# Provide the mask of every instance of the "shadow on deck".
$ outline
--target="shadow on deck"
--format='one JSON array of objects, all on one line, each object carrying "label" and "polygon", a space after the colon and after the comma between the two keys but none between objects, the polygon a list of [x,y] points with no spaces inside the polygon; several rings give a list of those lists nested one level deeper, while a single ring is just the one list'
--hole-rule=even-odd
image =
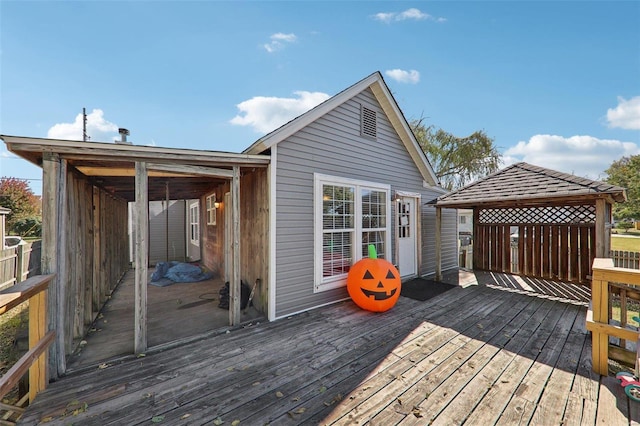
[{"label": "shadow on deck", "polygon": [[546,295],[526,289],[507,289],[510,278],[500,277],[502,284],[484,282],[485,275],[463,272],[445,277],[460,286],[422,303],[402,296],[392,311],[376,314],[363,311],[350,302],[343,302],[269,323],[250,326],[137,359],[131,359],[67,375],[39,395],[23,417],[22,423],[76,424],[201,424],[217,422],[248,424],[463,424],[627,424],[640,419],[637,403],[631,403],[613,378],[596,375],[591,371],[591,339],[584,326],[586,310],[581,299],[571,304],[558,295]]}]

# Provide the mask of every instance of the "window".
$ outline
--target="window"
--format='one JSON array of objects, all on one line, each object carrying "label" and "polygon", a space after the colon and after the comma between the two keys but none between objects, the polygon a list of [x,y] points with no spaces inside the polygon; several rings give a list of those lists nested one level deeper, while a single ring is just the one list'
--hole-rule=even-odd
[{"label": "window", "polygon": [[207,199],[206,200],[207,223],[207,225],[216,225],[216,196],[217,195],[213,194],[205,198]]},{"label": "window", "polygon": [[191,243],[195,245],[199,245],[199,235],[200,231],[199,226],[199,204],[194,204],[190,206],[189,220],[190,226],[190,239]]},{"label": "window", "polygon": [[460,224],[466,224],[466,216],[460,216],[459,221]]},{"label": "window", "polygon": [[361,135],[366,136],[372,138],[377,138],[377,118],[376,111],[368,108],[361,104]]},{"label": "window", "polygon": [[388,219],[390,214],[390,186],[316,174],[314,178],[315,218],[315,282],[314,291],[322,291],[346,285],[346,277],[350,268],[355,262],[368,255],[368,244],[374,244],[380,258],[388,258],[387,248],[390,247],[390,223]]}]

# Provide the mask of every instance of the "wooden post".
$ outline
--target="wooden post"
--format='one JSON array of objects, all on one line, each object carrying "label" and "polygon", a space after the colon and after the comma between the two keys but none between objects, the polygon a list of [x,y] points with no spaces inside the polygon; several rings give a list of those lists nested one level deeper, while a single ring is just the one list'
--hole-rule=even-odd
[{"label": "wooden post", "polygon": [[[592,284],[592,301],[593,321],[600,324],[608,324],[608,300],[609,296],[608,289],[608,281],[602,272],[594,270],[594,274]],[[597,373],[604,376],[608,376],[608,335],[606,331],[592,330],[592,358],[593,370]],[[594,259],[593,269],[598,268],[613,267],[613,261],[610,259]]]},{"label": "wooden post", "polygon": [[[16,265],[16,271],[15,276],[16,280],[15,283],[17,284],[23,281],[25,277],[24,278],[25,273],[24,268],[25,267],[24,263],[25,245],[21,244],[17,246],[16,254],[17,252]],[[28,270],[28,263],[27,265],[26,264]]]},{"label": "wooden post", "polygon": [[42,226],[41,269],[43,274],[56,274],[49,288],[49,294],[47,312],[47,329],[56,331],[55,344],[50,347],[49,354],[49,378],[56,378],[66,371],[65,349],[65,335],[64,310],[65,306],[64,289],[66,272],[62,270],[64,266],[64,256],[60,255],[65,248],[64,213],[66,204],[64,194],[66,175],[66,164],[56,153],[44,152],[43,157],[43,166],[42,212],[44,220]]},{"label": "wooden post", "polygon": [[148,242],[148,178],[146,166],[145,162],[136,162],[135,189],[135,246],[134,250],[135,266],[135,309],[134,353],[139,354],[144,353],[147,348],[147,326],[146,322],[147,308]]},{"label": "wooden post", "polygon": [[[47,322],[46,314],[47,296],[47,290],[43,290],[29,299],[29,332],[28,336],[30,349],[35,347],[46,334]],[[47,382],[47,359],[46,352],[43,352],[32,365],[29,369],[29,401],[33,402],[37,394],[46,388]]]},{"label": "wooden post", "polygon": [[230,286],[230,303],[229,314],[230,325],[234,326],[240,324],[241,314],[240,304],[241,298],[240,255],[240,170],[239,166],[233,166],[233,175],[231,184],[232,214],[232,237],[233,241],[232,260],[232,270]]},{"label": "wooden post", "polygon": [[442,245],[441,241],[442,215],[442,207],[436,207],[435,240],[435,280],[439,282],[442,278]]},{"label": "wooden post", "polygon": [[606,250],[607,243],[606,230],[609,220],[606,216],[606,208],[607,203],[605,199],[596,199],[596,217],[595,221],[596,233],[596,239],[595,243],[596,249],[596,258],[604,258],[609,257],[609,250]]}]

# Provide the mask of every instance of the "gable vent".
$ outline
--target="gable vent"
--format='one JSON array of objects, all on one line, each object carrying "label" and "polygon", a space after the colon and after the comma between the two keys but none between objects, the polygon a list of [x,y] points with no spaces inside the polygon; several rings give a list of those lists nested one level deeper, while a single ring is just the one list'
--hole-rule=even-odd
[{"label": "gable vent", "polygon": [[361,106],[361,135],[366,136],[373,138],[377,138],[377,116],[375,111],[364,106]]}]

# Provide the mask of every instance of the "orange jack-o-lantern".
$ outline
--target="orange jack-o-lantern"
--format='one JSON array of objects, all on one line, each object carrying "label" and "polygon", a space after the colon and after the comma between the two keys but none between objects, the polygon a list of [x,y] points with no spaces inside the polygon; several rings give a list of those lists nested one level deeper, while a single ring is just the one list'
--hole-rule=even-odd
[{"label": "orange jack-o-lantern", "polygon": [[355,303],[363,309],[375,312],[383,312],[392,308],[399,298],[401,289],[401,282],[399,273],[393,264],[384,259],[377,259],[375,246],[369,244],[369,258],[364,258],[354,264],[349,271],[347,278],[347,289],[350,296]]}]

